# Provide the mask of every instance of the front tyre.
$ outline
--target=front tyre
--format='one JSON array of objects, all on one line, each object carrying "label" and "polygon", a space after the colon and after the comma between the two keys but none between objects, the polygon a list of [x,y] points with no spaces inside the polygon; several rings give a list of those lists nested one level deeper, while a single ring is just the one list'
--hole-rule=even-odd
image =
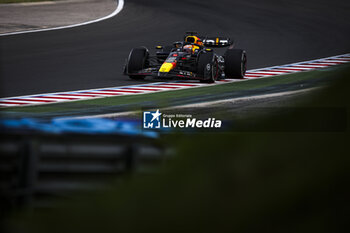
[{"label": "front tyre", "polygon": [[225,77],[231,79],[243,79],[246,72],[247,63],[247,59],[246,52],[240,49],[228,49],[224,55],[225,59],[225,67],[224,71],[225,73]]},{"label": "front tyre", "polygon": [[141,80],[145,78],[145,76],[143,75],[137,75],[138,72],[146,68],[149,54],[148,50],[144,47],[138,47],[140,48],[135,48],[130,52],[126,68],[130,78],[136,80]]},{"label": "front tyre", "polygon": [[214,54],[215,53],[209,52],[207,53],[203,52],[198,55],[197,68],[197,75],[202,78],[199,82],[206,83],[214,83],[216,80],[218,76],[219,71],[218,66],[218,62]]}]

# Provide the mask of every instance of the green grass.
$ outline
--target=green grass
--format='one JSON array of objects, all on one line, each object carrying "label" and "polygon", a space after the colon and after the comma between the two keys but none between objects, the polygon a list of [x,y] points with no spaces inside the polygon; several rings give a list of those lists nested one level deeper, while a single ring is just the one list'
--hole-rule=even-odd
[{"label": "green grass", "polygon": [[172,91],[168,91],[156,93],[137,95],[130,95],[111,97],[89,100],[53,104],[33,106],[4,108],[2,112],[35,113],[46,113],[78,111],[84,111],[96,109],[123,107],[130,108],[130,110],[146,106],[151,106],[164,107],[186,103],[198,98],[199,102],[211,98],[223,99],[240,92],[251,91],[277,86],[294,84],[306,82],[312,82],[323,79],[330,80],[339,72],[341,72],[349,66],[339,66],[341,67],[318,71],[313,71],[273,77],[245,81],[213,86],[209,85],[206,87],[194,88]]}]

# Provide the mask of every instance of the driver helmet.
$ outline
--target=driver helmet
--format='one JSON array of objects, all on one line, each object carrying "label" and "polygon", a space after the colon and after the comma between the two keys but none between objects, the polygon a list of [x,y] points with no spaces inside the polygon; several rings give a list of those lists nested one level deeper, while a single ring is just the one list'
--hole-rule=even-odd
[{"label": "driver helmet", "polygon": [[188,53],[192,53],[193,51],[193,45],[186,45],[183,47],[183,51]]}]

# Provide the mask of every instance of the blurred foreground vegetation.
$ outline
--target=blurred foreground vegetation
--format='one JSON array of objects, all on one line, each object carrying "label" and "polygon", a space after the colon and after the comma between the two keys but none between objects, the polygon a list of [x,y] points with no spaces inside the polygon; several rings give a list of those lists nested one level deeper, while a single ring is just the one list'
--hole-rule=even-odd
[{"label": "blurred foreground vegetation", "polygon": [[[348,226],[349,200],[348,182],[349,178],[349,131],[346,123],[343,128],[334,132],[243,132],[215,134],[181,134],[169,136],[163,140],[176,146],[178,155],[166,168],[162,168],[157,175],[132,177],[122,184],[116,184],[114,188],[102,192],[86,193],[58,203],[56,208],[48,210],[24,211],[13,214],[7,222],[8,232],[33,232],[37,233],[52,232],[135,232],[247,232],[344,232]],[[348,68],[342,73],[339,81],[303,107],[320,107],[343,108],[348,112],[350,96],[350,73]],[[259,123],[264,126],[291,122],[299,117],[293,113]],[[350,121],[347,113],[346,122]]]}]

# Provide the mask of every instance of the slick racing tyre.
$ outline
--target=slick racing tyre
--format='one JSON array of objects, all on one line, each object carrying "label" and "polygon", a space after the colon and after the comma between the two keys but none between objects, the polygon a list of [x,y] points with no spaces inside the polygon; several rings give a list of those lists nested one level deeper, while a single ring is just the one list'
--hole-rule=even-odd
[{"label": "slick racing tyre", "polygon": [[225,59],[225,67],[224,71],[225,73],[225,77],[231,79],[243,79],[246,71],[247,61],[246,52],[240,49],[228,49],[224,55]]},{"label": "slick racing tyre", "polygon": [[149,54],[147,49],[145,47],[141,47],[139,48],[135,48],[130,52],[127,64],[127,73],[130,74],[132,74],[128,76],[132,79],[141,80],[145,78],[145,76],[141,75],[132,75],[147,67],[147,62]]},{"label": "slick racing tyre", "polygon": [[202,78],[204,78],[199,81],[201,82],[208,83],[214,83],[216,80],[218,76],[218,63],[214,53],[210,52],[202,52],[198,55],[197,70],[197,75]]}]

